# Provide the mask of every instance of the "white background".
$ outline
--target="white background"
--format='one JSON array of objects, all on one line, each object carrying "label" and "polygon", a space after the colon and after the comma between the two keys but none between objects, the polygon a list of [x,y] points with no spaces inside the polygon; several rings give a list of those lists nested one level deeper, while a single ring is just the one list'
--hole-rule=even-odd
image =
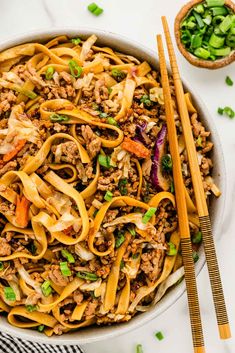
[{"label": "white background", "polygon": [[[186,0],[95,0],[104,9],[104,13],[98,17],[91,15],[87,10],[87,5],[92,1],[86,0],[0,0],[0,41],[10,36],[39,29],[66,26],[85,26],[95,28],[112,31],[129,37],[155,50],[155,35],[162,32],[160,16],[166,14],[172,33],[174,19],[177,13]],[[235,199],[235,160],[234,156],[235,148],[235,121],[216,115],[218,106],[231,106],[235,110],[235,87],[228,87],[224,81],[227,74],[235,80],[235,63],[226,68],[214,71],[208,71],[193,67],[177,52],[180,69],[182,74],[205,102],[210,112],[211,117],[215,122],[221,138],[226,162],[228,190],[226,209],[223,224],[221,239],[216,242],[217,252],[232,331],[235,337],[235,268],[234,264],[235,252],[235,209],[234,205]],[[144,353],[188,353],[192,352],[191,334],[188,315],[186,294],[176,304],[158,318],[141,328],[118,338],[84,346],[86,353],[134,353],[136,344],[141,343],[144,349]],[[202,315],[206,348],[207,353],[230,353],[235,352],[235,340],[221,341],[219,340],[206,267],[198,277],[198,286]],[[157,330],[164,333],[165,339],[160,342],[155,339],[154,334]]]}]

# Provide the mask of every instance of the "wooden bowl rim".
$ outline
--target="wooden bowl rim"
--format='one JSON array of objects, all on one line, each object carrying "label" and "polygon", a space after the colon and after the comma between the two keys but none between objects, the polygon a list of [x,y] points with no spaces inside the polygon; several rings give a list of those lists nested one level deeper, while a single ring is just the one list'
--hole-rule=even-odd
[{"label": "wooden bowl rim", "polygon": [[[206,0],[192,0],[184,5],[181,9],[177,15],[175,19],[174,28],[175,36],[177,45],[180,51],[187,60],[193,65],[199,67],[210,69],[214,69],[221,68],[228,65],[234,61],[235,61],[235,49],[227,56],[221,59],[213,61],[206,60],[198,58],[191,53],[187,51],[181,41],[180,30],[180,25],[191,9],[196,5],[205,1]],[[225,0],[225,5],[231,9],[235,14],[235,4],[230,0]]]}]

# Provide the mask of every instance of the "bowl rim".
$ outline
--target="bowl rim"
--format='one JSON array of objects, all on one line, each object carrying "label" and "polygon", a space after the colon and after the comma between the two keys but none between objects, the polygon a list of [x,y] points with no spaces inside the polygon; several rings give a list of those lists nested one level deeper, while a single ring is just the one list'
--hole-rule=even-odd
[{"label": "bowl rim", "polygon": [[[162,301],[152,310],[136,316],[126,323],[108,326],[92,328],[87,328],[87,331],[80,331],[73,333],[66,333],[65,335],[48,337],[36,331],[14,327],[7,323],[6,318],[0,318],[0,330],[7,334],[29,341],[53,345],[77,345],[90,343],[116,337],[120,335],[125,334],[144,325],[159,316],[174,304],[186,291],[185,281],[183,281],[173,289],[170,293],[165,295]],[[138,51],[132,55],[143,56],[147,56],[153,65],[158,66],[158,56],[156,52],[136,41],[132,39],[114,32],[89,27],[79,26],[64,26],[51,29],[43,29],[31,31],[8,37],[0,41],[0,52],[13,46],[36,40],[41,41],[60,35],[65,34],[71,37],[78,36],[86,38],[95,33],[99,40],[104,45],[107,41],[117,48],[122,47],[124,52]],[[218,176],[220,180],[220,187],[222,194],[216,203],[216,210],[217,217],[215,221],[212,225],[214,236],[217,239],[221,225],[225,208],[226,192],[226,172],[223,151],[218,133],[214,121],[208,119],[203,119],[205,124],[212,132],[213,141],[215,142],[217,158],[219,157],[218,169]],[[205,264],[205,254],[201,248],[199,260],[196,265],[196,277],[198,276]],[[207,108],[201,99],[197,94],[196,104],[204,116],[210,117]],[[195,97],[194,89],[187,82],[183,77],[182,80],[185,88]]]},{"label": "bowl rim", "polygon": [[[213,61],[206,60],[198,58],[194,55],[188,51],[186,49],[181,41],[180,30],[180,26],[182,22],[189,12],[195,5],[205,2],[205,0],[191,0],[182,7],[178,13],[175,19],[174,25],[174,29],[176,41],[178,48],[182,54],[192,65],[203,68],[210,69],[216,69],[224,67],[230,64],[235,61],[235,49],[233,49],[229,55],[220,59]],[[230,8],[235,12],[235,4],[230,0],[225,0],[225,5]]]}]

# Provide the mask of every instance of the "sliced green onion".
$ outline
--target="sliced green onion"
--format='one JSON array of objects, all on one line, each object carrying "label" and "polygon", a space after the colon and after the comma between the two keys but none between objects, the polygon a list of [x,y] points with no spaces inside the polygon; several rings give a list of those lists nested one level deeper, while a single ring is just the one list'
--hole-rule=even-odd
[{"label": "sliced green onion", "polygon": [[34,92],[30,90],[28,90],[16,85],[14,85],[13,84],[12,89],[24,95],[33,100],[33,99],[37,98],[37,94]]},{"label": "sliced green onion", "polygon": [[110,87],[108,87],[108,94],[111,94],[112,92],[112,88]]},{"label": "sliced green onion", "polygon": [[112,69],[111,73],[114,78],[119,82],[123,80],[126,76],[126,73],[118,69],[114,69],[116,68]]},{"label": "sliced green onion", "polygon": [[197,23],[199,27],[199,28],[203,28],[205,25],[202,19],[202,18],[197,12],[193,11],[193,13],[196,19]]},{"label": "sliced green onion", "polygon": [[212,48],[210,49],[211,53],[212,54],[216,56],[222,56],[220,57],[228,56],[230,54],[231,50],[231,48],[229,47],[223,47],[225,48],[216,49]]},{"label": "sliced green onion", "polygon": [[97,16],[98,16],[103,13],[103,9],[99,7],[97,7],[92,13]]},{"label": "sliced green onion", "polygon": [[136,353],[144,353],[143,350],[143,348],[141,344],[138,344],[136,347]]},{"label": "sliced green onion", "polygon": [[60,262],[60,268],[62,275],[66,277],[71,276],[71,273],[72,275],[70,268],[69,270],[68,263],[66,262]]},{"label": "sliced green onion", "polygon": [[219,113],[217,114],[223,115],[224,109],[220,107],[219,107],[217,111]]},{"label": "sliced green onion", "polygon": [[192,35],[191,44],[192,48],[195,49],[199,47],[201,47],[202,43],[202,38],[201,34],[195,34],[197,35]]},{"label": "sliced green onion", "polygon": [[1,272],[4,268],[4,266],[3,262],[0,262],[0,270]]},{"label": "sliced green onion", "polygon": [[14,301],[16,300],[16,296],[14,290],[10,287],[4,287],[4,295],[6,299],[6,300],[10,301]]},{"label": "sliced green onion", "polygon": [[155,336],[159,341],[160,341],[164,339],[164,336],[161,331],[160,331],[156,333]]},{"label": "sliced green onion", "polygon": [[98,210],[95,210],[93,214],[93,218],[95,218],[96,214],[97,216]]},{"label": "sliced green onion", "polygon": [[213,33],[210,38],[209,42],[209,46],[210,45],[215,48],[220,48],[224,45],[225,39],[224,37],[220,37],[216,35]]},{"label": "sliced green onion", "polygon": [[135,229],[133,227],[129,227],[127,228],[130,234],[134,237],[135,237],[136,233]]},{"label": "sliced green onion", "polygon": [[75,38],[71,39],[71,42],[75,45],[76,45],[80,44],[81,40],[80,38]]},{"label": "sliced green onion", "polygon": [[113,196],[112,192],[108,190],[105,195],[104,198],[106,201],[110,202],[112,200]]},{"label": "sliced green onion", "polygon": [[229,30],[233,23],[234,17],[231,15],[227,15],[219,26],[219,29],[224,33],[225,33]]},{"label": "sliced green onion", "polygon": [[45,327],[44,325],[39,325],[37,328],[37,329],[39,332],[43,332]]},{"label": "sliced green onion", "polygon": [[146,212],[142,218],[142,223],[147,224],[155,213],[157,209],[158,208],[152,207],[150,207],[147,212]]},{"label": "sliced green onion", "polygon": [[206,17],[202,19],[205,24],[209,26],[211,24],[212,20],[212,16],[211,15],[207,15]]},{"label": "sliced green onion", "polygon": [[235,47],[235,35],[231,33],[230,32],[226,38],[226,45],[234,49]]},{"label": "sliced green onion", "polygon": [[132,255],[132,259],[137,259],[138,258],[140,254],[138,253],[136,253]]},{"label": "sliced green onion", "polygon": [[69,117],[65,116],[66,115],[62,115],[55,113],[51,115],[50,118],[51,121],[54,122],[69,121]]},{"label": "sliced green onion", "polygon": [[50,284],[51,284],[49,280],[47,280],[41,285],[41,289],[44,296],[48,297],[52,292],[52,288]]},{"label": "sliced green onion", "polygon": [[79,66],[75,60],[70,60],[68,64],[69,64],[69,66],[70,72],[73,77],[77,78],[81,76],[83,70],[82,67]]},{"label": "sliced green onion", "polygon": [[167,154],[163,156],[161,161],[162,169],[166,172],[170,172],[172,169],[173,164],[172,163],[172,159],[170,154]]},{"label": "sliced green onion", "polygon": [[225,0],[206,0],[207,7],[223,6],[225,4]]},{"label": "sliced green onion", "polygon": [[26,305],[26,309],[28,312],[32,312],[37,310],[38,309],[37,305]]},{"label": "sliced green onion", "polygon": [[100,165],[106,168],[110,168],[111,167],[110,162],[110,157],[108,156],[104,156],[106,155],[99,154],[98,157],[98,161]]},{"label": "sliced green onion", "polygon": [[193,260],[195,263],[199,260],[199,256],[197,252],[195,251],[193,251],[192,256],[193,256]]},{"label": "sliced green onion", "polygon": [[200,14],[204,13],[205,10],[203,5],[201,4],[197,5],[195,8],[194,6],[194,11],[195,11]]},{"label": "sliced green onion", "polygon": [[128,191],[126,186],[128,182],[127,179],[128,178],[122,178],[124,179],[120,179],[118,183],[118,188],[122,196],[127,195]]},{"label": "sliced green onion", "polygon": [[227,15],[228,11],[226,7],[222,6],[220,7],[212,7],[211,9],[213,16],[222,16]]},{"label": "sliced green onion", "polygon": [[225,80],[226,84],[229,86],[233,86],[233,82],[231,78],[228,76],[227,76]]},{"label": "sliced green onion", "polygon": [[195,244],[197,244],[201,242],[202,240],[202,234],[199,230],[197,233],[193,235],[192,242]]},{"label": "sliced green onion", "polygon": [[177,250],[175,244],[171,243],[173,242],[168,242],[169,250],[168,248],[167,255],[170,256],[175,256],[177,254]]},{"label": "sliced green onion", "polygon": [[170,190],[171,193],[174,193],[175,189],[174,187],[174,183],[175,182],[171,181]]},{"label": "sliced green onion", "polygon": [[93,11],[95,11],[98,7],[99,6],[95,3],[92,3],[88,5],[88,10],[93,13]]},{"label": "sliced green onion", "polygon": [[113,125],[117,127],[119,126],[117,122],[114,118],[110,117],[108,117],[107,120],[108,124]]},{"label": "sliced green onion", "polygon": [[55,67],[50,66],[49,68],[48,66],[45,76],[46,80],[51,80],[55,71],[54,68]]},{"label": "sliced green onion", "polygon": [[229,117],[230,118],[234,118],[235,114],[235,113],[231,107],[226,107],[223,109],[223,113]]},{"label": "sliced green onion", "polygon": [[78,272],[77,271],[76,276],[82,279],[83,279],[91,281],[95,281],[99,278],[98,277],[96,274],[84,271],[82,272]]},{"label": "sliced green onion", "polygon": [[207,50],[201,47],[197,48],[194,52],[195,56],[196,56],[203,59],[208,59],[210,55],[210,52]]},{"label": "sliced green onion", "polygon": [[147,107],[151,107],[152,105],[153,104],[148,95],[143,95],[140,100],[141,104],[142,103]]},{"label": "sliced green onion", "polygon": [[61,253],[63,257],[67,259],[69,263],[75,263],[75,259],[71,253],[65,249],[61,250]]},{"label": "sliced green onion", "polygon": [[125,240],[125,236],[124,236],[123,232],[119,231],[116,237],[115,238],[115,247],[118,248],[120,247]]}]

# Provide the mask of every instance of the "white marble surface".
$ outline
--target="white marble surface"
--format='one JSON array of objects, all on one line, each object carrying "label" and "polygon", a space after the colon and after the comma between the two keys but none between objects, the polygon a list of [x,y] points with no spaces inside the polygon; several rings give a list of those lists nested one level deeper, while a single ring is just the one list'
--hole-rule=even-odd
[{"label": "white marble surface", "polygon": [[[0,41],[13,35],[40,29],[46,29],[54,27],[71,26],[83,26],[113,31],[132,38],[155,50],[155,42],[154,35],[161,31],[160,16],[166,14],[172,29],[174,17],[186,0],[95,0],[104,9],[104,13],[99,17],[92,16],[87,10],[87,6],[92,0],[0,0]],[[235,110],[235,87],[229,87],[223,82],[227,74],[235,80],[235,64],[215,72],[198,69],[193,67],[186,62],[179,53],[179,63],[182,75],[189,81],[205,102],[218,129],[222,142],[226,163],[228,183],[228,194],[225,215],[223,221],[223,236],[216,244],[218,256],[233,336],[235,333],[235,286],[234,273],[235,239],[234,233],[235,219],[235,209],[234,205],[235,191],[235,165],[234,161],[235,143],[235,121],[227,118],[218,116],[216,112],[218,106],[232,105]],[[185,294],[176,304],[158,318],[141,328],[126,335],[107,341],[87,345],[83,347],[87,353],[134,353],[136,343],[142,343],[144,348],[144,353],[170,353],[174,352],[181,353],[187,353],[192,352],[192,346],[186,296]],[[202,316],[207,353],[231,353],[235,351],[235,340],[219,341],[207,271],[205,267],[198,277],[198,288],[201,301]],[[154,333],[159,330],[164,333],[165,339],[159,343],[154,337]]]}]

